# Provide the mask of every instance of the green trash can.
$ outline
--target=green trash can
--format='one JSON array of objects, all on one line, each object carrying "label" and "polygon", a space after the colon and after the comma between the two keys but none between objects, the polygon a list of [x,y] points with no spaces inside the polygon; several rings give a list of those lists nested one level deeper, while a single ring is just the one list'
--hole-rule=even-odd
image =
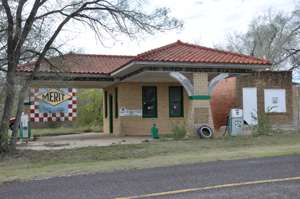
[{"label": "green trash can", "polygon": [[151,135],[153,139],[159,139],[159,131],[157,127],[156,128],[156,124],[153,124],[152,128],[151,129]]}]

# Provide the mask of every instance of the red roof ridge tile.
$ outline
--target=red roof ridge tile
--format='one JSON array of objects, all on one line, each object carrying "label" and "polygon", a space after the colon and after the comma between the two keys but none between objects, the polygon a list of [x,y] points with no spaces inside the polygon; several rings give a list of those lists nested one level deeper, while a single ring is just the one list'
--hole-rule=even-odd
[{"label": "red roof ridge tile", "polygon": [[183,45],[187,45],[193,47],[202,49],[207,50],[213,51],[214,52],[218,52],[222,53],[229,54],[236,56],[248,58],[254,59],[258,61],[263,61],[263,62],[271,64],[271,62],[270,61],[266,59],[260,58],[253,56],[243,54],[229,51],[213,48],[208,47],[194,44],[192,44],[180,41],[179,39],[177,42],[183,44]]},{"label": "red roof ridge tile", "polygon": [[178,41],[156,48],[155,48],[139,54],[133,59],[137,61],[142,60],[143,60],[144,57],[147,56],[157,53],[158,53],[171,47],[178,45],[183,45],[199,49],[222,53],[240,57],[249,58],[257,61],[262,62],[265,64],[271,64],[271,62],[269,60],[252,56],[239,53],[232,52],[224,50],[212,48],[194,44],[187,43],[180,40],[176,40]]},{"label": "red roof ridge tile", "polygon": [[175,45],[182,43],[180,40],[176,40],[178,41],[162,46],[157,48],[154,48],[144,52],[137,55],[134,60],[138,60],[137,61],[141,59],[145,56],[150,55],[154,53],[156,53],[163,50],[167,49]]}]

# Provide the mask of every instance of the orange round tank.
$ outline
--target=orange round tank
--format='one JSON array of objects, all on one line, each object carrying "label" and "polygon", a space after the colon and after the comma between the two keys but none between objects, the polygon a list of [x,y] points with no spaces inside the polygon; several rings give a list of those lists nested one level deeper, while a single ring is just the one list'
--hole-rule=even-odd
[{"label": "orange round tank", "polygon": [[222,125],[223,126],[227,124],[227,117],[230,111],[230,109],[235,108],[236,104],[236,77],[232,77],[220,81],[215,87],[211,95],[211,99],[210,102],[213,120],[215,129],[219,129]]}]

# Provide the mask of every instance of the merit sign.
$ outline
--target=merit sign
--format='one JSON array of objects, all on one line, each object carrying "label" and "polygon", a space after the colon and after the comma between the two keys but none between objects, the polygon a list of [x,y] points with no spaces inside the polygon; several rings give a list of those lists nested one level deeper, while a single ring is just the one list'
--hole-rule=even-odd
[{"label": "merit sign", "polygon": [[38,95],[37,98],[44,101],[45,102],[53,106],[55,106],[72,98],[72,95],[70,95],[66,93],[61,90],[57,89],[50,89],[46,91],[45,92]]}]

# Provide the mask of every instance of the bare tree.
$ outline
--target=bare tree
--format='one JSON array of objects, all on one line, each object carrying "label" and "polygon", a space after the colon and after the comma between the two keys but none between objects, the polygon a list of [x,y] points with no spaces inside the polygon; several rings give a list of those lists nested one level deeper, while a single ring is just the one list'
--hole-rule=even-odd
[{"label": "bare tree", "polygon": [[4,84],[5,78],[4,80],[4,75],[1,71],[0,73],[0,117],[2,116],[3,104],[4,98],[3,100],[4,92]]},{"label": "bare tree", "polygon": [[227,39],[227,43],[225,47],[228,50],[259,57],[268,59],[272,61],[274,70],[282,68],[288,69],[286,68],[292,69],[298,66],[300,62],[297,61],[298,54],[300,50],[299,40],[300,32],[300,15],[298,10],[296,10],[290,14],[276,13],[271,12],[265,15],[255,18],[251,23],[247,32],[245,33],[238,33],[230,34]]},{"label": "bare tree", "polygon": [[[6,73],[6,90],[3,114],[0,123],[0,152],[8,151],[10,147],[15,148],[15,143],[16,131],[22,110],[25,93],[30,86],[32,79],[38,74],[41,62],[46,60],[50,52],[59,52],[59,48],[55,48],[54,43],[61,32],[65,28],[67,24],[71,22],[77,25],[86,25],[94,31],[99,39],[108,34],[113,37],[119,33],[134,37],[138,34],[143,33],[148,33],[152,34],[156,31],[161,31],[181,27],[182,23],[176,19],[169,16],[169,10],[165,8],[158,8],[150,11],[143,7],[143,1],[135,0],[60,0],[2,0],[0,7],[0,15],[2,20],[7,22],[2,24],[1,35],[4,40],[1,44],[1,48],[3,51],[3,57],[1,70]],[[16,69],[19,63],[34,59],[35,61],[31,74],[25,77],[25,81],[19,94],[17,115],[12,138],[10,143],[8,137],[8,122],[12,112],[13,99],[15,99],[16,75]],[[41,40],[37,46],[31,44],[35,37],[46,30],[48,35]]]}]

